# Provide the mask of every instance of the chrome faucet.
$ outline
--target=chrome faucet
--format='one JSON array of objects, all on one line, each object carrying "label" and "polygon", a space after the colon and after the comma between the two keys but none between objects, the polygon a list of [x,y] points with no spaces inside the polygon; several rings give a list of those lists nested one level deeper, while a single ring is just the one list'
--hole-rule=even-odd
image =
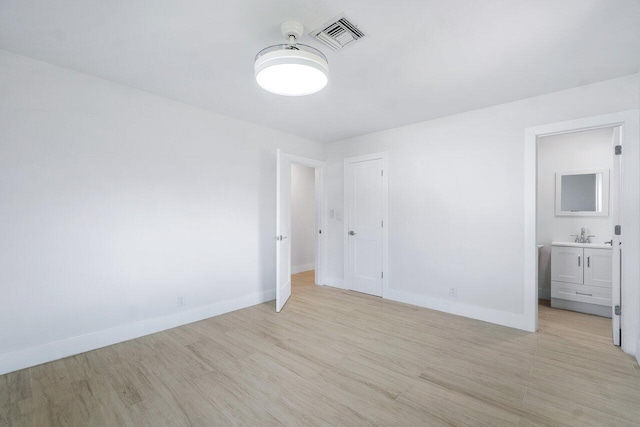
[{"label": "chrome faucet", "polygon": [[592,243],[591,241],[591,237],[595,237],[595,235],[586,235],[587,232],[585,227],[583,227],[582,226],[580,235],[573,235],[573,234],[570,236],[575,236],[575,242],[578,243]]}]

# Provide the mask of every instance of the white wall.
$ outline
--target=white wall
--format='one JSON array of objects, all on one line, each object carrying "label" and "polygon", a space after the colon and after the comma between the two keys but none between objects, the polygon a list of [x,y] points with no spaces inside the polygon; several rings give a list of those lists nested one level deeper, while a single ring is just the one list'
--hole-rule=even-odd
[{"label": "white wall", "polygon": [[[636,359],[640,365],[640,318],[637,319],[638,323],[637,326],[638,336],[636,342]],[[638,98],[640,101],[640,79],[638,79],[637,88]],[[640,159],[639,162],[639,167],[638,167],[640,170]],[[638,303],[640,307],[640,299]],[[640,117],[640,110],[639,112],[639,119]],[[639,299],[640,297],[640,291],[639,293]]]},{"label": "white wall", "polygon": [[292,274],[312,270],[315,268],[315,239],[316,235],[315,214],[315,169],[313,168],[293,163],[291,169],[291,184],[292,188],[291,201],[291,219],[292,223],[291,236],[291,242]]},{"label": "white wall", "polygon": [[[233,119],[79,73],[0,51],[0,280],[0,373],[105,345],[274,298],[275,287],[275,221],[276,147],[304,157],[322,158],[324,147],[311,141]],[[178,295],[186,296],[186,306],[178,306]]]},{"label": "white wall", "polygon": [[552,241],[574,241],[570,234],[580,234],[580,228],[585,227],[589,234],[595,235],[593,242],[602,243],[612,239],[613,223],[611,215],[604,217],[564,217],[555,215],[555,195],[556,173],[561,172],[600,169],[607,169],[611,173],[613,166],[613,127],[538,138],[538,192],[537,227],[538,243],[544,245],[541,252],[539,274],[539,298],[550,299],[550,262]]},{"label": "white wall", "polygon": [[[502,324],[524,328],[524,195],[524,129],[532,126],[638,108],[638,74],[617,79],[380,132],[330,144],[327,151],[327,210],[343,211],[343,158],[381,151],[389,152],[389,293],[386,297]],[[341,222],[328,221],[329,255],[327,276],[343,278],[343,228]],[[449,295],[450,287],[457,287],[457,298]]]},{"label": "white wall", "polygon": [[[389,151],[390,298],[518,327],[513,318],[523,311],[523,129],[529,126],[638,108],[638,75],[627,77],[363,136],[324,147],[313,142],[202,110],[113,83],[0,51],[0,292],[4,305],[0,315],[0,373],[185,323],[273,298],[275,270],[275,147],[299,156],[323,158],[324,150],[331,160],[326,169],[327,211],[334,210],[334,218],[327,221],[328,283],[342,284],[343,238],[343,157]],[[186,295],[186,307],[177,307],[178,295]],[[450,285],[458,287],[458,298],[448,296]]]},{"label": "white wall", "polygon": [[[325,269],[324,276],[324,284],[340,288],[344,288],[344,260],[343,256],[344,252],[344,244],[343,240],[344,234],[343,202],[344,186],[343,178],[344,170],[343,163],[338,161],[334,153],[334,158],[325,165],[324,181],[325,191],[325,225],[326,229],[325,241],[325,245],[327,253],[324,260]],[[327,147],[329,152],[335,153],[335,147],[331,144]]]}]

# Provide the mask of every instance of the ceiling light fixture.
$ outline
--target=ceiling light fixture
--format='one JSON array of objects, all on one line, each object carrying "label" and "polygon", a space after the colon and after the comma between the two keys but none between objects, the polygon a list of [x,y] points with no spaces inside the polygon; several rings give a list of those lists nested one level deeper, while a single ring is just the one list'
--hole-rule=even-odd
[{"label": "ceiling light fixture", "polygon": [[323,89],[328,84],[328,60],[319,50],[309,46],[296,43],[302,35],[304,29],[301,23],[293,21],[286,21],[281,26],[281,31],[289,43],[271,46],[262,50],[256,55],[254,67],[256,81],[264,90],[278,95],[291,96],[301,96],[313,94]]}]

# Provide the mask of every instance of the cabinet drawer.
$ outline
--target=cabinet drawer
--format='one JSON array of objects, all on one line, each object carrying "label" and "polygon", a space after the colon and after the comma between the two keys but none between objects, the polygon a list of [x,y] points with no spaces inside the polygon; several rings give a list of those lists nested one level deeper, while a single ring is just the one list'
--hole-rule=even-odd
[{"label": "cabinet drawer", "polygon": [[551,297],[556,298],[569,300],[586,303],[611,306],[611,288],[606,288],[598,286],[591,286],[569,283],[555,281],[551,281]]}]

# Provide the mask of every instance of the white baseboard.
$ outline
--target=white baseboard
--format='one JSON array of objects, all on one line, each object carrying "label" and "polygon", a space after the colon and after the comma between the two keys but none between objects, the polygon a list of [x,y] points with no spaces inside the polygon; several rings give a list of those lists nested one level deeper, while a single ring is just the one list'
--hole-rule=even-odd
[{"label": "white baseboard", "polygon": [[550,289],[540,288],[538,290],[538,299],[546,300],[550,300],[551,298],[551,294]]},{"label": "white baseboard", "polygon": [[297,266],[292,266],[291,269],[291,274],[295,274],[307,271],[314,270],[315,268],[315,263],[308,263],[310,264],[306,264]]},{"label": "white baseboard", "polygon": [[329,277],[324,279],[322,284],[324,285],[333,287],[341,289],[346,289],[344,285],[344,282],[342,278],[339,278]]},{"label": "white baseboard", "polygon": [[153,318],[62,340],[20,350],[8,353],[0,354],[0,375],[96,349],[180,326],[251,306],[275,299],[275,290],[270,290],[183,311],[164,316]]},{"label": "white baseboard", "polygon": [[430,296],[406,292],[392,289],[388,289],[385,293],[384,298],[396,301],[465,317],[523,330],[533,332],[529,330],[527,320],[524,314],[511,313],[483,307],[469,305],[449,300],[441,299]]}]

